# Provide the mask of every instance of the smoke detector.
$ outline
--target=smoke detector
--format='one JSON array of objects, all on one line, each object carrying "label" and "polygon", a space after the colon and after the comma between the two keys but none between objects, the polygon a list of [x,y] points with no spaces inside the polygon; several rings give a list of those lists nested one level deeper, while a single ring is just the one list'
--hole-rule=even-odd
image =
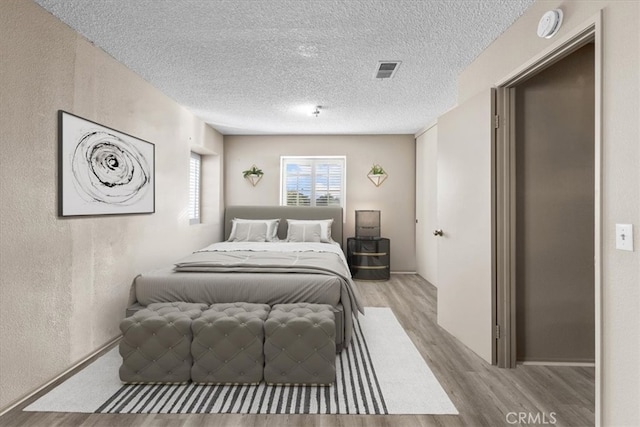
[{"label": "smoke detector", "polygon": [[559,9],[554,9],[556,10],[547,11],[542,17],[539,22],[537,30],[537,35],[542,38],[546,38],[548,39],[552,37],[556,34],[560,27],[562,23],[563,19],[563,12]]}]

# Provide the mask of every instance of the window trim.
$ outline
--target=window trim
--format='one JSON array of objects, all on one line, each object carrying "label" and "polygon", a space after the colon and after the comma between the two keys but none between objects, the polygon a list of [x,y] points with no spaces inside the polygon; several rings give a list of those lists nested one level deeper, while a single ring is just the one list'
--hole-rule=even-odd
[{"label": "window trim", "polygon": [[[280,183],[279,206],[287,206],[285,198],[286,193],[285,171],[284,167],[287,160],[296,160],[294,159],[318,161],[319,160],[342,160],[342,172],[341,193],[340,206],[343,210],[343,215],[346,210],[347,184],[346,186],[347,176],[347,159],[346,155],[328,155],[324,156],[280,156]],[[310,207],[315,207],[315,205],[310,205]],[[315,183],[315,176],[314,178],[314,185]]]},{"label": "window trim", "polygon": [[[189,224],[192,225],[201,223],[202,204],[202,155],[192,151],[190,152],[189,169],[189,179],[188,210]],[[197,198],[195,201],[195,216],[192,210],[192,188],[192,182],[191,178],[192,172],[192,162],[195,158],[197,162],[197,178],[196,187]]]}]

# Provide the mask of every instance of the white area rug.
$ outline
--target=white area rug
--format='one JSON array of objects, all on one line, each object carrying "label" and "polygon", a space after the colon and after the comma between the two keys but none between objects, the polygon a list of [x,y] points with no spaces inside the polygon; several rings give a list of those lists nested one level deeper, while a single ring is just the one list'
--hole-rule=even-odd
[{"label": "white area rug", "polygon": [[355,322],[354,344],[336,358],[337,381],[335,385],[328,387],[304,386],[268,386],[264,384],[252,386],[176,385],[123,385],[118,378],[118,369],[121,361],[116,347],[25,409],[25,411],[101,413],[237,413],[242,414],[285,413],[362,414],[458,414],[457,410],[389,308],[366,307],[366,315]]}]

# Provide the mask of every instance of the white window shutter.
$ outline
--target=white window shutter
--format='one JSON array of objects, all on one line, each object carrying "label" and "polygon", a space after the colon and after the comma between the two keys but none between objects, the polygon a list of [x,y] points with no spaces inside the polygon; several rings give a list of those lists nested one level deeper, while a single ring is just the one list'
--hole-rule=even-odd
[{"label": "white window shutter", "polygon": [[346,156],[317,157],[282,156],[281,161],[281,180],[282,184],[281,193],[281,205],[294,206],[339,206],[344,207],[345,192]]},{"label": "white window shutter", "polygon": [[192,152],[190,159],[189,190],[189,218],[190,224],[195,224],[200,223],[200,210],[201,201],[200,203],[201,181],[201,155]]}]

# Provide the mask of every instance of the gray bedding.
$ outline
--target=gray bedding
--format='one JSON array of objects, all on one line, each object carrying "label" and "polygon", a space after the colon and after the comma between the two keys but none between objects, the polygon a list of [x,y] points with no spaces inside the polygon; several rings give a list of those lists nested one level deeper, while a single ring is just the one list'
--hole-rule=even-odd
[{"label": "gray bedding", "polygon": [[177,262],[174,268],[168,268],[143,274],[135,278],[135,297],[142,306],[157,302],[179,301],[212,303],[238,302],[265,303],[270,304],[302,302],[329,304],[335,307],[342,305],[344,310],[344,348],[350,343],[352,328],[351,316],[363,311],[357,289],[342,258],[334,253],[305,251],[299,252],[233,251],[199,251]]},{"label": "gray bedding", "polygon": [[139,275],[135,280],[135,295],[138,302],[144,306],[156,302],[171,302],[175,301],[200,302],[209,304],[235,302],[267,303],[271,305],[281,303],[306,302],[336,305],[341,301],[341,281],[337,278],[326,275],[304,274],[271,274],[239,273],[175,272],[173,266]]}]

